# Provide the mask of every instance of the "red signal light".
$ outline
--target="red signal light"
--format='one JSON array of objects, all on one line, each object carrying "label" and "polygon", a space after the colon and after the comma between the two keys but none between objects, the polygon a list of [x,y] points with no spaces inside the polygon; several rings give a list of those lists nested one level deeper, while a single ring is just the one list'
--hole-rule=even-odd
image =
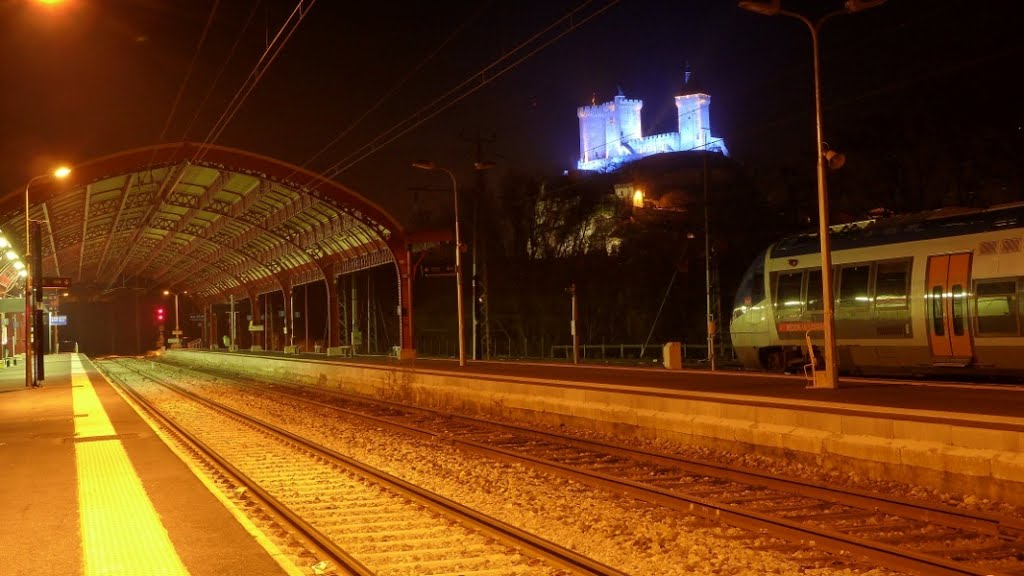
[{"label": "red signal light", "polygon": [[158,322],[163,322],[165,318],[165,310],[163,307],[159,307],[155,309],[155,317]]}]

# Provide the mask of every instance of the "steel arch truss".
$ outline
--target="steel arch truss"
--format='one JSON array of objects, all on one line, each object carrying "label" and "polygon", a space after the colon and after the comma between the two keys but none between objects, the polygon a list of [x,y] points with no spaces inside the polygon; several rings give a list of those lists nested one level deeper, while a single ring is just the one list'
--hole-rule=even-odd
[{"label": "steel arch truss", "polygon": [[[97,159],[75,166],[70,183],[39,182],[30,190],[30,219],[43,221],[43,275],[69,276],[77,289],[103,291],[115,286],[160,287],[192,294],[199,299],[211,302],[281,289],[283,277],[293,285],[329,278],[333,275],[394,262],[399,276],[399,291],[408,293],[408,244],[400,224],[382,208],[340,183],[280,161],[235,149],[185,143],[141,148]],[[2,201],[8,211],[0,220],[9,240],[24,251],[24,203],[18,211],[13,192]],[[9,291],[22,277],[0,272],[2,288]]]}]

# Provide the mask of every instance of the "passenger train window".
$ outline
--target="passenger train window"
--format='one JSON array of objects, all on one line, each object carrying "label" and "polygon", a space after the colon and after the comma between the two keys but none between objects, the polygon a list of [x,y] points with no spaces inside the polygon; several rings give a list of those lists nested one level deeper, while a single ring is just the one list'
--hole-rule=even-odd
[{"label": "passenger train window", "polygon": [[875,283],[875,305],[879,308],[908,308],[908,293],[909,261],[900,261],[898,262],[881,262],[877,264]]},{"label": "passenger train window", "polygon": [[962,336],[964,332],[965,303],[966,299],[964,294],[962,285],[958,284],[954,284],[951,291],[952,303],[952,315],[953,333],[957,336]]},{"label": "passenger train window", "polygon": [[846,266],[840,269],[839,307],[860,307],[867,306],[870,302],[868,293],[871,264],[861,264],[863,265]]},{"label": "passenger train window", "polygon": [[975,286],[975,308],[976,330],[979,335],[1019,335],[1019,313],[1016,280],[978,281]]},{"label": "passenger train window", "polygon": [[807,311],[823,311],[823,290],[821,269],[807,271]]},{"label": "passenger train window", "polygon": [[931,301],[931,306],[933,329],[935,335],[943,337],[944,333],[943,286],[936,286],[932,288]]},{"label": "passenger train window", "polygon": [[799,310],[802,305],[801,294],[803,271],[798,272],[793,272],[779,273],[777,280],[775,306],[780,309]]}]

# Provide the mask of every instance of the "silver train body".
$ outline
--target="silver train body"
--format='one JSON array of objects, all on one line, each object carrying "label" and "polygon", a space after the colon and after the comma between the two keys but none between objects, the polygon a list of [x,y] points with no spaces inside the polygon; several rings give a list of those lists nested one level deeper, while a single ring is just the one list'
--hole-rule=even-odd
[{"label": "silver train body", "polygon": [[[833,227],[830,237],[833,268],[835,333],[839,371],[850,374],[895,375],[977,374],[1024,375],[1024,203],[983,210],[946,209],[928,213],[880,219]],[[732,344],[741,363],[748,369],[795,370],[809,361],[808,344],[815,348],[815,358],[820,359],[823,340],[820,240],[817,233],[788,237],[770,246],[748,269],[737,292],[730,327]]]}]

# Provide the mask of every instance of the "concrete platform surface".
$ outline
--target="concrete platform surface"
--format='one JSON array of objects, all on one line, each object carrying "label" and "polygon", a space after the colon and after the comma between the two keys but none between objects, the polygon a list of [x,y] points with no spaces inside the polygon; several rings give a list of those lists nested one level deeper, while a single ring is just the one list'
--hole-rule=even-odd
[{"label": "concrete platform surface", "polygon": [[132,576],[189,574],[193,576],[296,575],[299,570],[272,557],[273,549],[253,527],[244,525],[175,454],[81,354],[59,354],[46,356],[42,387],[26,388],[23,362],[0,370],[0,573],[9,576],[48,574],[73,576],[116,575]]}]

